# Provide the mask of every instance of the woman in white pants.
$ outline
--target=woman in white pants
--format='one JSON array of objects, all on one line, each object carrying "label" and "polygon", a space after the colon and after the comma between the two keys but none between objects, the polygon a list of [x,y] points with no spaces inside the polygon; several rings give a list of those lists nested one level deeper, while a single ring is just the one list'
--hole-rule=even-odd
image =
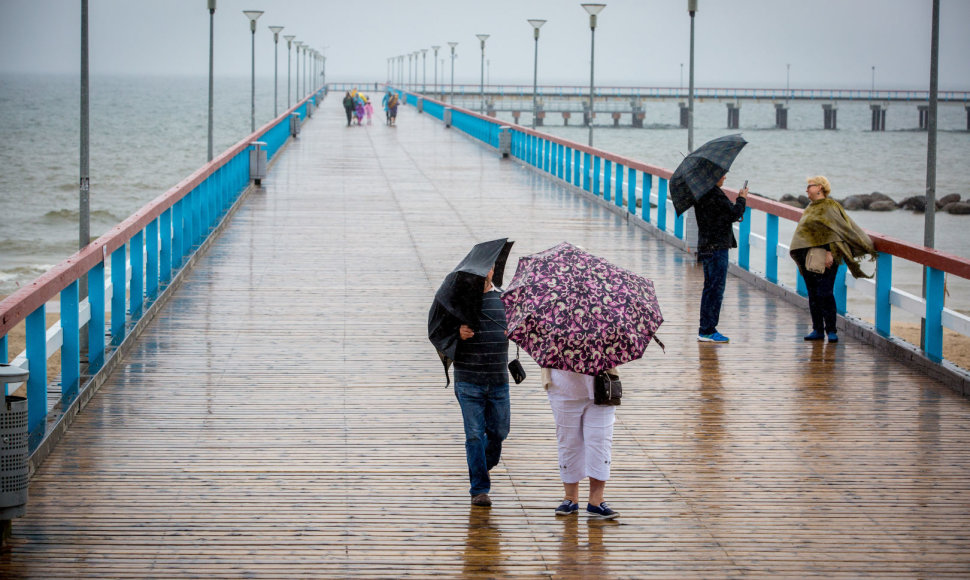
[{"label": "woman in white pants", "polygon": [[593,387],[594,376],[554,369],[543,369],[543,381],[556,423],[560,474],[564,489],[564,499],[555,512],[558,517],[578,514],[579,482],[588,477],[589,483],[588,504],[586,510],[589,517],[599,519],[612,519],[620,515],[604,501],[605,486],[610,474],[611,453],[615,407],[594,404]]}]

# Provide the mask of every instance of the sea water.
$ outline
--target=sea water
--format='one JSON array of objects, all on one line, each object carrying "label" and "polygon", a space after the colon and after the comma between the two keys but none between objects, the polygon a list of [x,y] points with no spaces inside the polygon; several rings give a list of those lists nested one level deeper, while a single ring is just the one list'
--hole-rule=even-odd
[{"label": "sea water", "polygon": [[[927,132],[918,130],[917,103],[893,103],[888,108],[885,132],[871,132],[868,102],[841,102],[838,106],[838,131],[823,130],[821,102],[790,102],[787,130],[774,129],[775,110],[773,102],[743,102],[738,130],[726,130],[726,106],[717,100],[695,103],[695,147],[712,138],[740,131],[748,142],[732,168],[726,185],[737,188],[747,179],[752,192],[776,199],[786,193],[803,194],[807,177],[823,173],[832,181],[834,197],[879,191],[897,200],[925,193]],[[79,78],[70,76],[0,75],[0,235],[0,296],[11,293],[75,252],[78,244],[79,116]],[[208,95],[207,77],[92,77],[90,85],[90,126],[91,234],[97,237],[206,163]],[[628,113],[621,120],[628,126],[613,128],[608,117],[594,127],[594,146],[658,166],[674,169],[687,152],[687,131],[679,126],[679,102],[646,102],[645,128],[631,128]],[[963,105],[939,105],[937,197],[954,192],[970,198],[970,139]],[[214,151],[216,155],[250,133],[250,82],[248,78],[216,78],[214,101]],[[882,213],[862,211],[850,213],[865,228],[922,245],[924,216],[903,210]],[[970,216],[936,215],[936,248],[970,258]],[[256,127],[275,118],[272,78],[256,80]],[[544,131],[586,144],[589,130],[576,125],[564,127],[558,114],[550,113]],[[970,293],[958,279],[949,284],[948,307],[970,313]],[[894,284],[919,295],[920,269],[902,267],[894,277]],[[279,113],[288,108],[285,75],[275,97]],[[792,225],[782,222],[782,242],[790,238]],[[329,99],[323,106],[337,106],[338,99]],[[296,102],[295,89],[291,89],[290,102]],[[406,110],[401,128],[406,131]]]}]

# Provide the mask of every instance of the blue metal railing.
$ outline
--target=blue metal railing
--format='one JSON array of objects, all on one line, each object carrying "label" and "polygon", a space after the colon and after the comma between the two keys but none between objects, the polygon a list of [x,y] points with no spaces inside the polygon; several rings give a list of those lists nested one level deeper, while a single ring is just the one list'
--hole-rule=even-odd
[{"label": "blue metal railing", "polygon": [[[89,382],[82,381],[80,329],[87,325],[87,365],[83,377],[94,377],[189,260],[246,189],[250,181],[250,155],[254,142],[263,141],[270,161],[290,137],[290,114],[295,113],[305,121],[308,102],[317,103],[324,93],[323,88],[232,147],[104,235],[0,303],[0,362],[9,361],[8,333],[17,323],[25,322],[26,350],[11,363],[29,370],[26,391],[28,402],[28,427],[31,453],[39,446]],[[52,406],[48,400],[47,359],[59,353],[61,366],[60,397]],[[46,328],[47,302],[59,295],[60,321]],[[89,291],[86,300],[80,300],[80,285],[85,277]],[[18,385],[7,385],[6,394]],[[50,414],[57,407],[61,413]]]}]

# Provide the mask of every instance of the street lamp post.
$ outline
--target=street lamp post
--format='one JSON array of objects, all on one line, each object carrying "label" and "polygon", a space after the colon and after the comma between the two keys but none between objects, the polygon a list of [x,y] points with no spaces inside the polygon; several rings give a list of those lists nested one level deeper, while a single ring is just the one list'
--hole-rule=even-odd
[{"label": "street lamp post", "polygon": [[455,49],[458,44],[458,42],[451,41],[453,42],[448,42],[451,50],[451,85],[449,102],[453,104],[454,100],[454,63],[456,56]]},{"label": "street lamp post", "polygon": [[79,196],[79,249],[83,248],[90,243],[90,197],[89,150],[90,135],[89,130],[89,51],[88,0],[81,0],[81,19],[80,74],[80,107]]},{"label": "street lamp post", "polygon": [[263,11],[251,10],[244,10],[243,13],[250,20],[251,36],[251,131],[255,133],[255,40],[256,22],[263,13]]},{"label": "street lamp post", "polygon": [[546,20],[540,19],[529,19],[528,22],[534,29],[534,72],[533,95],[533,105],[532,128],[535,129],[537,125],[536,119],[537,115],[537,70],[538,44],[540,33],[540,28],[545,24]]},{"label": "street lamp post", "polygon": [[414,54],[412,51],[407,54],[408,60],[408,87],[410,88],[412,85],[413,58]]},{"label": "street lamp post", "polygon": [[207,6],[210,14],[209,65],[208,102],[208,136],[207,161],[213,160],[213,79],[214,43],[213,39],[214,31],[214,14],[216,7],[216,0],[207,0]]},{"label": "street lamp post", "polygon": [[269,26],[269,29],[273,32],[274,44],[274,117],[278,116],[278,43],[279,33],[283,30],[284,26]]},{"label": "street lamp post", "polygon": [[595,30],[597,19],[597,14],[607,5],[601,4],[584,3],[582,6],[588,13],[590,17],[591,41],[590,87],[589,106],[588,133],[588,144],[591,148],[593,144],[593,122],[594,114],[593,110],[594,86],[594,62]]},{"label": "street lamp post", "polygon": [[288,110],[292,106],[291,97],[291,49],[295,35],[284,35],[284,38],[287,42],[288,59],[287,80],[287,106]]},{"label": "street lamp post", "polygon": [[426,93],[426,54],[428,50],[427,48],[421,48],[422,58],[422,93]]},{"label": "street lamp post", "polygon": [[873,65],[871,68],[871,82],[870,101],[873,97],[874,93],[874,87],[875,77],[876,67]]},{"label": "street lamp post", "polygon": [[689,84],[688,107],[688,153],[693,152],[693,137],[694,125],[693,121],[694,105],[694,31],[695,15],[698,5],[698,0],[687,0],[689,14],[690,16],[690,45],[689,68]]},{"label": "street lamp post", "polygon": [[295,86],[295,97],[298,102],[300,99],[300,82],[301,78],[300,69],[300,55],[303,44],[303,41],[295,41],[294,44],[296,48],[296,68],[295,75],[296,79]]},{"label": "street lamp post", "polygon": [[791,66],[789,62],[786,66],[786,103],[790,98],[790,68]]},{"label": "street lamp post", "polygon": [[485,42],[490,35],[488,34],[477,34],[476,37],[480,40],[481,52],[481,68],[480,91],[480,113],[484,114],[485,109],[484,90],[484,73],[485,57],[484,59],[485,51]]},{"label": "street lamp post", "polygon": [[434,94],[438,94],[438,58],[437,60],[438,53],[439,48],[440,50],[440,45],[433,45],[432,48],[434,52]]}]

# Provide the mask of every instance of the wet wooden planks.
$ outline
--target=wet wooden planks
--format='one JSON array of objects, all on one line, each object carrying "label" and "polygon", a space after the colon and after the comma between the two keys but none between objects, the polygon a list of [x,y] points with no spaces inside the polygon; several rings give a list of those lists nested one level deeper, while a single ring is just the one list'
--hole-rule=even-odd
[{"label": "wet wooden planks", "polygon": [[[730,278],[720,328],[733,342],[723,346],[698,344],[695,339],[701,273],[690,257],[625,224],[614,214],[406,108],[397,127],[345,128],[337,99],[325,103],[221,237],[31,481],[29,515],[15,522],[12,550],[0,556],[3,578],[73,578],[574,577],[751,578],[965,577],[970,575],[970,405],[950,391],[860,343],[804,344],[808,315]],[[556,518],[551,513],[560,498],[553,423],[535,365],[523,357],[530,378],[513,389],[513,425],[502,462],[493,472],[492,510],[469,507],[460,414],[425,334],[427,308],[437,284],[475,242],[507,236],[516,241],[507,277],[511,277],[516,257],[568,240],[654,279],[666,319],[661,331],[667,353],[651,347],[643,360],[625,366],[626,397],[618,412],[609,500],[623,515],[615,523]]]}]

